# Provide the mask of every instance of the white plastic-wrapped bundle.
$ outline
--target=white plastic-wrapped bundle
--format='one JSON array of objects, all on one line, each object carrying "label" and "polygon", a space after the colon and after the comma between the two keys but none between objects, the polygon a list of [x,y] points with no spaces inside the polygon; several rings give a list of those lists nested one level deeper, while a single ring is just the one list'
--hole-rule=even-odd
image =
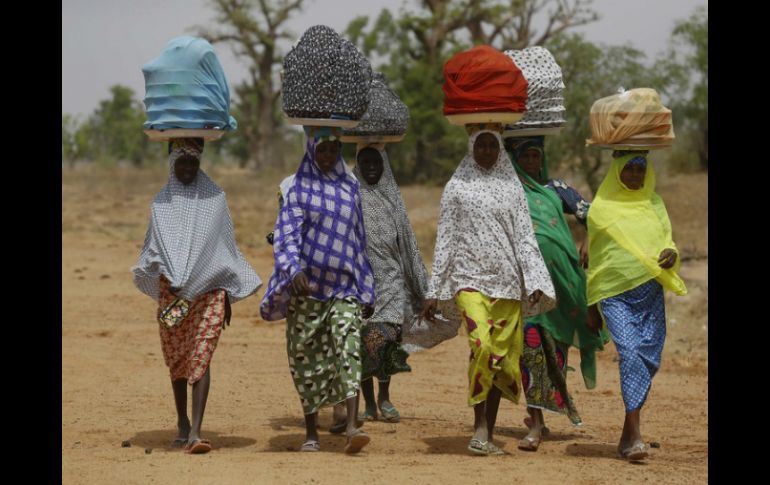
[{"label": "white plastic-wrapped bundle", "polygon": [[592,106],[589,119],[593,137],[586,141],[586,145],[593,145],[601,148],[618,149],[654,149],[671,147],[675,137],[673,129],[672,112],[663,105],[657,92],[650,88],[636,88],[597,100]]}]

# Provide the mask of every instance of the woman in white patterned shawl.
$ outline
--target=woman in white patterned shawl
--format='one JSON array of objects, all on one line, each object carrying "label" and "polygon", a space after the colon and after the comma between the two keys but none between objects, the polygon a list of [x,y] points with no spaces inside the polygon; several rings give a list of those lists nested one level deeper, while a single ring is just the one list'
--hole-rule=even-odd
[{"label": "woman in white patterned shawl", "polygon": [[439,301],[454,301],[465,323],[471,351],[467,384],[469,388],[468,401],[474,408],[474,434],[468,446],[470,452],[483,455],[504,453],[492,443],[494,426],[501,396],[518,403],[522,390],[519,363],[523,348],[522,317],[547,311],[555,306],[555,292],[547,269],[538,248],[528,210],[525,194],[512,165],[503,149],[500,125],[477,125],[469,127],[470,136],[467,154],[445,188],[442,196],[432,274],[422,316],[431,319]]}]

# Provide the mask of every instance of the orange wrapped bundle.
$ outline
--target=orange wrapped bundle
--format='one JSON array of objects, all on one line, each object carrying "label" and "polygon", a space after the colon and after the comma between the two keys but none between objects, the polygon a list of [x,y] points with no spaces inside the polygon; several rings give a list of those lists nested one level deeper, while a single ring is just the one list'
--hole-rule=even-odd
[{"label": "orange wrapped bundle", "polygon": [[517,66],[503,53],[487,45],[481,45],[455,55],[447,61],[444,67],[444,102],[443,111],[444,115],[457,115],[492,112],[517,113],[519,119],[526,108],[528,83]]},{"label": "orange wrapped bundle", "polygon": [[597,100],[592,106],[589,119],[592,132],[592,138],[585,141],[587,146],[591,145],[608,146],[612,148],[620,147],[661,148],[671,147],[675,136],[673,130],[671,110],[662,105],[659,95],[654,89],[646,88],[637,88]]}]

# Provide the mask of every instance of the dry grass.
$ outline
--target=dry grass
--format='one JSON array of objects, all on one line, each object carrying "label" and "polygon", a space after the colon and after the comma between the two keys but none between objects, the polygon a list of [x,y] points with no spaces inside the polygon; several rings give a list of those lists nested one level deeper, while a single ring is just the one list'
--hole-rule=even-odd
[{"label": "dry grass", "polygon": [[[411,373],[399,374],[390,388],[403,417],[402,424],[366,423],[372,443],[361,457],[345,457],[341,452],[345,439],[321,432],[323,452],[300,457],[294,452],[302,441],[301,410],[286,365],[284,322],[262,322],[257,313],[261,293],[233,306],[233,324],[225,331],[215,354],[204,432],[216,444],[214,453],[193,458],[167,446],[174,436],[175,416],[167,372],[159,346],[154,302],[134,288],[128,269],[136,260],[145,235],[151,199],[167,180],[166,170],[159,166],[149,169],[79,167],[62,171],[62,483],[311,483],[464,483],[478,481],[479,459],[466,453],[473,415],[467,406],[467,340],[459,338],[410,357]],[[495,441],[512,455],[483,461],[488,477],[504,476],[514,470],[519,481],[529,483],[587,483],[703,483],[708,479],[707,260],[690,260],[681,269],[691,293],[685,297],[667,297],[669,324],[663,364],[645,409],[644,428],[646,439],[663,443],[644,467],[624,464],[613,457],[623,418],[617,365],[611,345],[598,355],[598,388],[586,391],[578,373],[568,373],[569,384],[586,425],[577,429],[560,417],[547,417],[553,435],[535,455],[517,451],[516,443],[523,435],[524,406],[503,402]],[[207,172],[226,191],[240,249],[265,281],[272,268],[272,250],[263,237],[272,227],[276,212],[276,188],[283,175],[215,167]],[[680,247],[707,252],[706,176],[674,177],[662,186]],[[431,260],[441,188],[413,186],[402,190],[428,268]],[[569,360],[576,366],[580,355],[573,348]],[[110,302],[110,311],[105,313],[95,302]],[[330,412],[322,412],[323,427],[329,426]],[[130,440],[134,446],[122,449],[121,441]]]}]

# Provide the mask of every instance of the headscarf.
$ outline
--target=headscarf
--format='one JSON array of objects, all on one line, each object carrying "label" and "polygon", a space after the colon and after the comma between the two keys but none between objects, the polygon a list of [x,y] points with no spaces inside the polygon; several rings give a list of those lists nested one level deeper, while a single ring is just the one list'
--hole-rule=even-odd
[{"label": "headscarf", "polygon": [[653,167],[648,164],[643,185],[639,190],[631,190],[621,182],[620,175],[625,165],[634,158],[644,157],[637,152],[631,152],[614,159],[608,172],[599,188],[588,215],[589,253],[588,288],[588,305],[632,289],[654,278],[665,288],[679,295],[687,294],[687,289],[678,274],[681,263],[681,256],[677,257],[675,265],[669,269],[661,269],[658,262],[661,251],[666,248],[677,250],[672,237],[671,224],[663,201],[655,191],[656,178]]},{"label": "headscarf", "polygon": [[262,318],[269,321],[285,318],[292,279],[300,271],[304,271],[308,279],[311,297],[323,301],[333,298],[355,297],[361,304],[374,305],[374,278],[366,251],[366,239],[357,180],[345,163],[340,152],[335,165],[328,173],[322,173],[315,159],[315,150],[318,139],[308,137],[305,154],[290,188],[284,195],[284,203],[279,212],[274,231],[274,269],[260,307]]},{"label": "headscarf", "polygon": [[[499,131],[480,130],[469,137],[468,151],[445,188],[442,196],[432,274],[427,297],[450,301],[461,289],[474,288],[489,297],[520,300],[524,317],[549,311],[555,304],[555,293],[549,274],[537,245],[522,185],[503,147]],[[489,169],[481,168],[473,158],[473,147],[476,140],[483,133],[493,133],[501,148],[496,163]],[[536,289],[544,293],[536,305],[530,306],[527,299]]]},{"label": "headscarf", "polygon": [[132,269],[135,285],[144,293],[158,301],[159,296],[159,278],[162,274],[169,280],[172,288],[179,288],[177,295],[188,300],[193,300],[200,295],[216,289],[225,289],[231,302],[245,298],[258,290],[262,283],[260,279],[238,249],[234,235],[234,230],[224,191],[213,182],[202,170],[198,170],[196,177],[189,185],[182,184],[174,175],[174,164],[183,154],[200,158],[202,146],[187,139],[176,139],[171,142],[172,149],[169,159],[169,175],[167,183],[155,197],[151,207],[151,217],[140,259]]},{"label": "headscarf", "polygon": [[[562,209],[562,200],[555,192],[534,180],[515,160],[513,165],[520,177],[524,180],[523,187],[527,198],[529,210],[539,248],[548,268],[556,292],[557,307],[550,311],[528,319],[544,328],[558,341],[564,344],[579,347],[581,354],[581,371],[586,387],[590,389],[596,385],[596,366],[595,351],[603,349],[603,344],[609,340],[606,332],[602,331],[603,335],[597,336],[590,332],[587,326],[586,280],[573,239]],[[516,148],[517,157],[533,148],[542,151],[544,143],[542,139],[525,139]],[[547,174],[547,166],[544,159],[540,175]]]}]

